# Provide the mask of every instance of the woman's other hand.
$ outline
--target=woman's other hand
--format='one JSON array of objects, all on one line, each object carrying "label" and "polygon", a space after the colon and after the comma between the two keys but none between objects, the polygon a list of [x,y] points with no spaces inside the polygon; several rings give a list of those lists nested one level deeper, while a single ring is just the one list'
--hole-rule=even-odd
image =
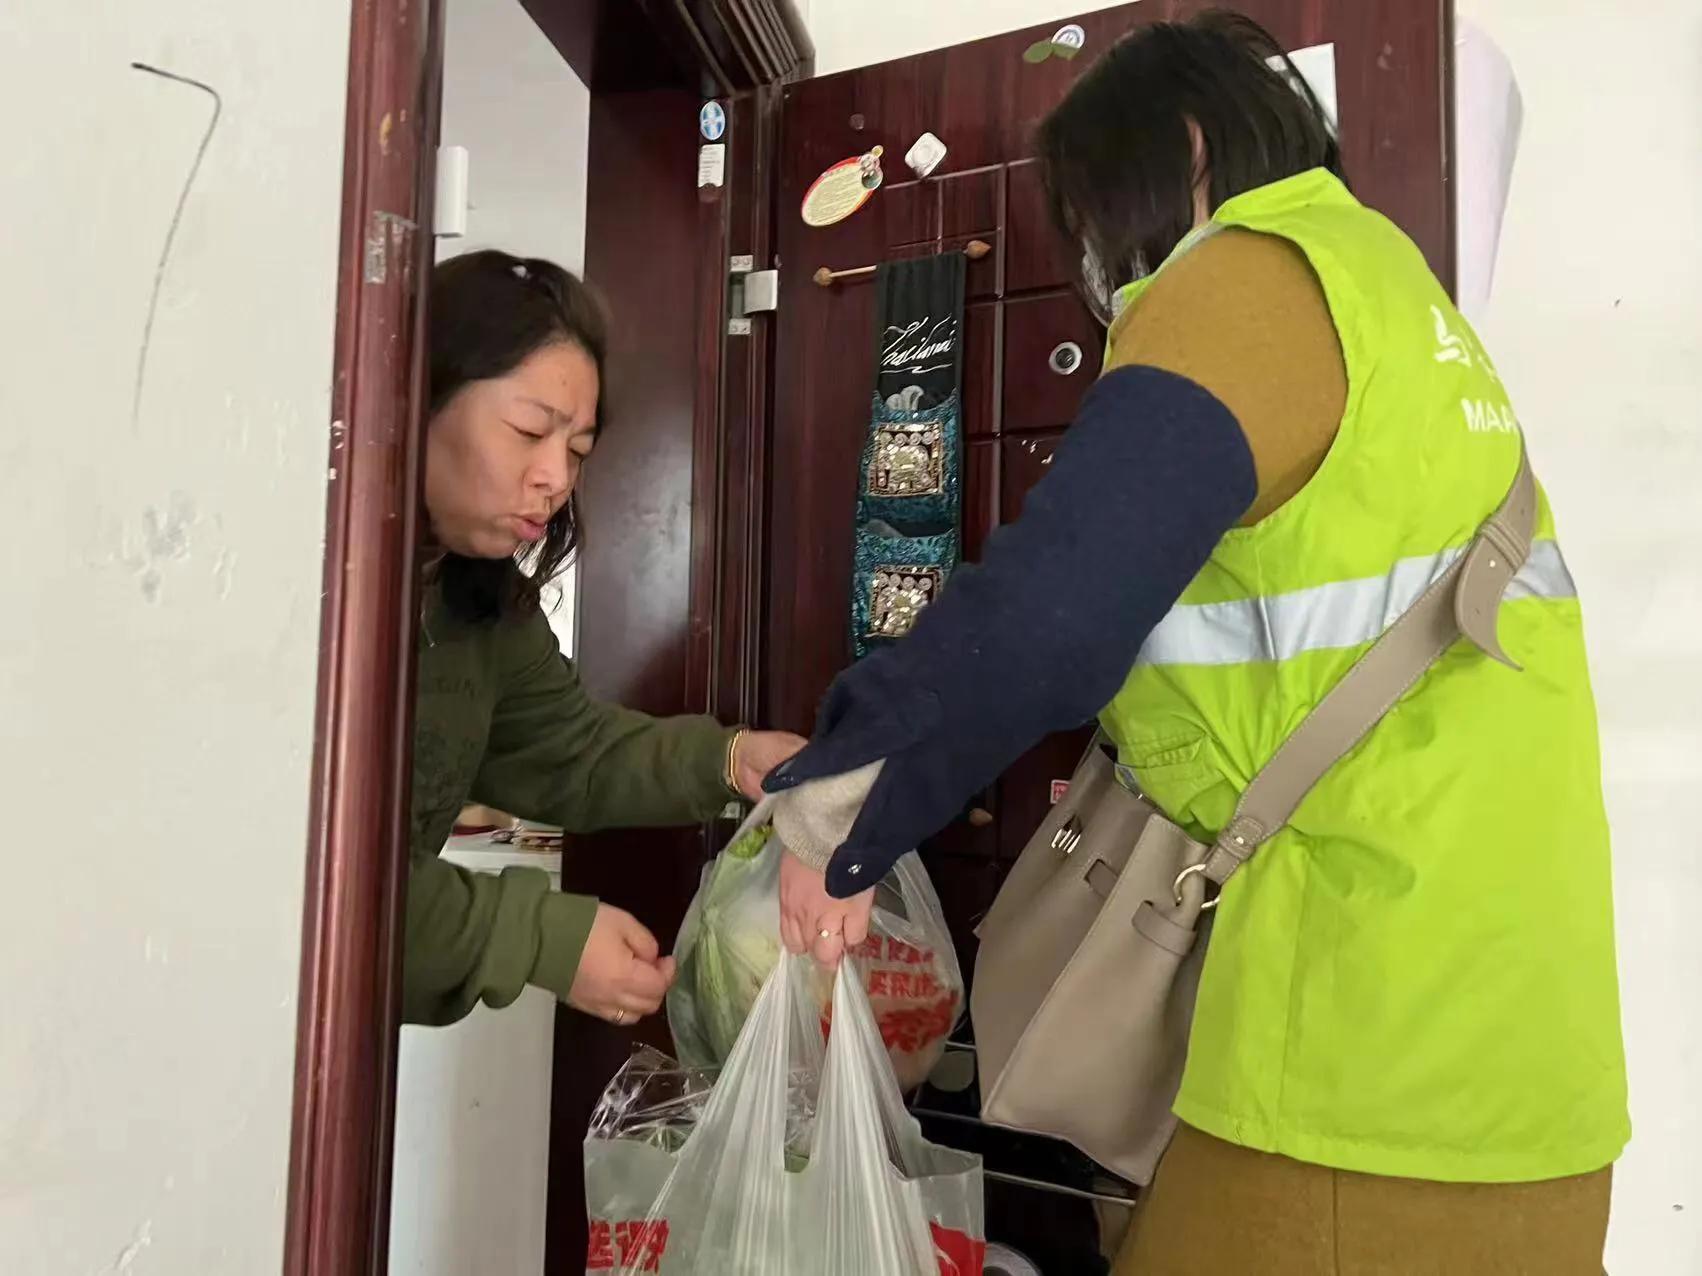
[{"label": "woman's other hand", "polygon": [[607,904],[600,903],[568,997],[569,1004],[583,1012],[618,1025],[630,1024],[658,1010],[675,977],[675,963],[673,957],[661,957],[655,936],[631,914]]},{"label": "woman's other hand", "polygon": [[762,783],[768,773],[801,750],[807,742],[803,737],[788,732],[749,730],[738,736],[732,761],[733,778],[739,791],[753,803],[763,798]]},{"label": "woman's other hand", "polygon": [[855,948],[867,938],[875,890],[871,889],[848,899],[836,899],[827,892],[824,872],[811,867],[789,852],[782,855],[780,874],[781,935],[785,947],[794,955],[812,954],[823,967],[835,968],[848,948]]}]

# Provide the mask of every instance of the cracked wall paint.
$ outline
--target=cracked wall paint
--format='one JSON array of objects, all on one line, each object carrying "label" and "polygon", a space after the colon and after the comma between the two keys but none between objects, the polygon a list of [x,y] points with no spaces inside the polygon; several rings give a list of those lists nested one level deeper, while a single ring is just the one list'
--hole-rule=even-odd
[{"label": "cracked wall paint", "polygon": [[134,1237],[121,1251],[108,1271],[110,1276],[127,1276],[131,1271],[138,1257],[152,1245],[152,1224],[151,1220],[143,1220]]}]

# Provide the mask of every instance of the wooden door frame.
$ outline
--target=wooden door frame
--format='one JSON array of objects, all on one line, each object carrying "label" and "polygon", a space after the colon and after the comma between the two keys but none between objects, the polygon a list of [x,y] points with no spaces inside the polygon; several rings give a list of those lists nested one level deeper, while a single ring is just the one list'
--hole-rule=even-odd
[{"label": "wooden door frame", "polygon": [[417,584],[412,566],[418,534],[421,414],[424,406],[425,284],[431,260],[432,189],[442,52],[443,0],[359,0],[352,8],[320,647],[284,1260],[286,1276],[382,1272],[386,1265],[389,1166],[393,1120],[402,919],[406,866]]},{"label": "wooden door frame", "polygon": [[[433,256],[432,214],[443,59],[444,0],[358,0],[352,2],[319,661],[283,1268],[287,1276],[378,1276],[386,1270],[411,766],[417,581],[428,283]],[[596,96],[636,87],[652,76],[691,83],[694,93],[734,94],[806,72],[814,55],[791,0],[522,0]],[[707,518],[720,520],[717,414],[706,410],[694,432],[694,492],[714,505]],[[694,564],[693,614],[716,592],[697,585],[708,546],[687,545]],[[704,403],[720,395],[719,368],[698,382]],[[713,644],[693,642],[692,663],[707,669]],[[704,243],[697,256],[722,262],[724,247]]]}]

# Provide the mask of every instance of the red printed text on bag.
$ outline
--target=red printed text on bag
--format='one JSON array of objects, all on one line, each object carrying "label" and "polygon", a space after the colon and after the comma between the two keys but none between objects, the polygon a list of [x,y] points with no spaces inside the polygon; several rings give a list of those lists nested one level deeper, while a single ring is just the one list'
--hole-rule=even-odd
[{"label": "red printed text on bag", "polygon": [[944,1228],[939,1223],[929,1223],[940,1276],[982,1276],[988,1247],[986,1241],[972,1238],[963,1232]]},{"label": "red printed text on bag", "polygon": [[659,1272],[668,1243],[669,1227],[666,1220],[635,1220],[614,1222],[592,1219],[589,1225],[589,1240],[586,1267],[588,1271],[622,1271]]}]

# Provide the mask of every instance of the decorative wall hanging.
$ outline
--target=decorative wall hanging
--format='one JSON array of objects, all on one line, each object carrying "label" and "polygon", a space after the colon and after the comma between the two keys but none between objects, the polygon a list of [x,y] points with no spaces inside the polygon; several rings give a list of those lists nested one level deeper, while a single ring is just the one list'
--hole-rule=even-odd
[{"label": "decorative wall hanging", "polygon": [[960,556],[962,438],[960,404],[963,313],[967,258],[961,252],[881,264],[876,270],[876,370],[868,434],[860,465],[851,610],[852,644],[857,658],[908,633],[920,612],[939,595]]}]

